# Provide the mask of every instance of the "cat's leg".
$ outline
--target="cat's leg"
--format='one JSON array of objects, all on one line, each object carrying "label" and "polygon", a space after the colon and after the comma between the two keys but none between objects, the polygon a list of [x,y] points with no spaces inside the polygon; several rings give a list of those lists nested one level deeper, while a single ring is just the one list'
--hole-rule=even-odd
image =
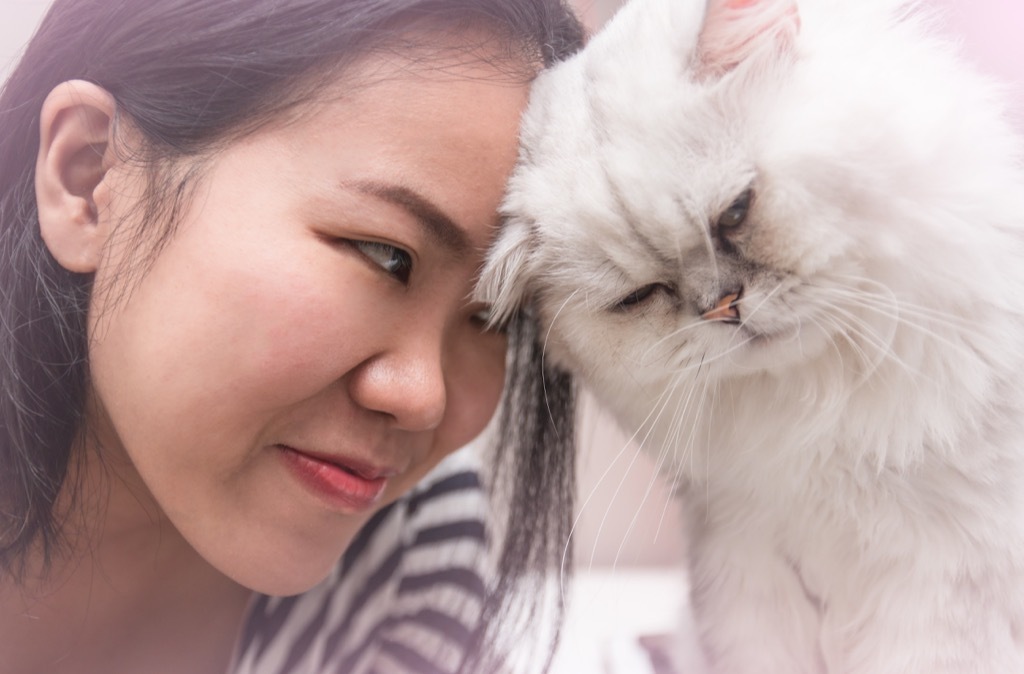
[{"label": "cat's leg", "polygon": [[685,607],[678,626],[678,630],[673,639],[669,655],[672,667],[671,671],[677,674],[714,674],[707,660],[699,635],[699,631],[695,619],[692,606],[688,602]]},{"label": "cat's leg", "polygon": [[700,636],[711,671],[717,674],[825,674],[825,670],[819,646],[821,615],[816,601],[805,589],[795,566],[773,550],[756,532],[721,534],[705,531],[691,552],[693,576],[693,603]]},{"label": "cat's leg", "polygon": [[[1004,568],[964,570],[959,564],[951,563],[944,568],[936,568],[933,557],[923,550],[913,564],[892,566],[883,574],[877,574],[849,597],[847,611],[838,606],[825,617],[823,651],[831,671],[853,674],[1018,674],[1024,672],[1024,608],[1022,598],[1023,579]],[[1006,557],[993,550],[992,559]]]}]

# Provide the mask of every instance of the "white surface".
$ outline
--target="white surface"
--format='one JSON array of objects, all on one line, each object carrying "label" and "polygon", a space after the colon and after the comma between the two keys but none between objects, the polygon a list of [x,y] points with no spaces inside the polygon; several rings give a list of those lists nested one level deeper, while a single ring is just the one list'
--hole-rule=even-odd
[{"label": "white surface", "polygon": [[688,592],[687,579],[681,568],[647,568],[643,569],[597,570],[577,572],[570,592],[568,610],[561,643],[549,674],[654,674],[646,654],[637,643],[638,636],[669,633],[676,630],[684,613],[684,602]]},{"label": "white surface", "polygon": [[18,58],[49,5],[49,0],[0,0],[0,80],[5,80],[11,69],[14,61]]}]

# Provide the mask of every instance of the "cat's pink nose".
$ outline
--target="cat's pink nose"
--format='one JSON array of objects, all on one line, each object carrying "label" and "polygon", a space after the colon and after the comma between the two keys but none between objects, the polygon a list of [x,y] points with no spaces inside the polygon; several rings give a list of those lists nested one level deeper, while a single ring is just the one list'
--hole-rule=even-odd
[{"label": "cat's pink nose", "polygon": [[721,297],[713,308],[703,313],[700,317],[704,320],[715,320],[736,323],[740,322],[740,313],[738,303],[742,295],[742,289],[725,294]]}]

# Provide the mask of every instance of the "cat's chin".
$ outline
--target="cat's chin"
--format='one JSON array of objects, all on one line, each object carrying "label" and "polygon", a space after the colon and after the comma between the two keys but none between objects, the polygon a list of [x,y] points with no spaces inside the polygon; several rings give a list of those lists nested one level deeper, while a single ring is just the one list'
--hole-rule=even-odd
[{"label": "cat's chin", "polygon": [[759,330],[744,326],[737,327],[735,334],[723,349],[719,359],[723,369],[730,376],[739,376],[767,372],[782,372],[815,360],[832,342],[829,336],[819,329],[796,324],[777,328]]}]

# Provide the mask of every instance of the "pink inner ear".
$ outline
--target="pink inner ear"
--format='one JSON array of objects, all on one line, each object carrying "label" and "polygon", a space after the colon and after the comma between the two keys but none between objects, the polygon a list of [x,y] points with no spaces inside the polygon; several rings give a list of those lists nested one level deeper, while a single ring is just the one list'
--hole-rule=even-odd
[{"label": "pink inner ear", "polygon": [[703,76],[719,76],[732,69],[756,51],[769,47],[778,53],[791,49],[799,32],[800,21],[796,0],[709,0],[703,28],[700,37],[698,47],[699,70]]}]

